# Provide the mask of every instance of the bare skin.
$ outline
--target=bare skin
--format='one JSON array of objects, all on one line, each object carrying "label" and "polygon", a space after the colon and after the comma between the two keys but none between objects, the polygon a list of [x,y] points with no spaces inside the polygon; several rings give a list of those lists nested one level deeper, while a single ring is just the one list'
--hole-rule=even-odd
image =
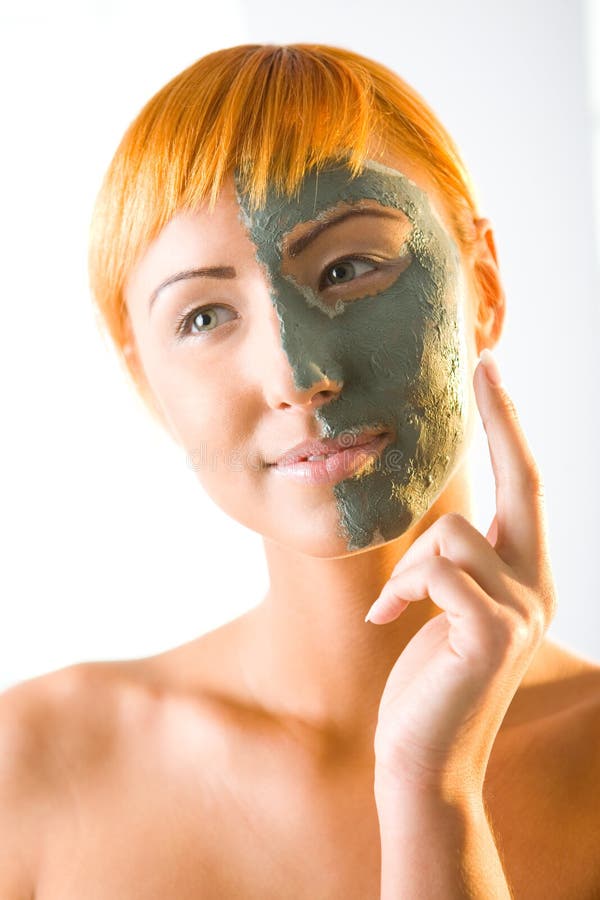
[{"label": "bare skin", "polygon": [[[413,604],[394,622],[380,628],[364,622],[364,616],[406,549],[439,517],[451,511],[472,519],[469,476],[464,459],[433,506],[416,526],[396,540],[353,554],[335,534],[336,508],[329,487],[307,488],[275,481],[267,469],[199,467],[198,480],[226,512],[263,535],[270,580],[268,595],[245,615],[184,645],[147,659],[82,664],[21,684],[2,697],[0,734],[7,762],[2,773],[1,835],[11,833],[0,862],[7,900],[36,896],[36,900],[192,898],[379,898],[380,834],[373,792],[374,736],[380,697],[392,666],[408,642],[439,609],[430,600]],[[296,389],[281,344],[266,279],[239,219],[230,183],[211,218],[204,212],[172,222],[149,250],[129,280],[127,298],[133,329],[131,348],[174,438],[191,453],[204,439],[211,451],[243,450],[269,459],[303,438],[317,435],[313,411],[344,387],[324,380],[304,392]],[[600,866],[595,862],[600,820],[598,813],[600,666],[573,656],[546,638],[521,683],[498,734],[487,771],[484,796],[501,857],[516,898],[592,898],[600,894]],[[465,258],[467,345],[471,368],[482,346],[493,346],[502,330],[503,299],[489,222],[479,219],[481,237],[473,258]],[[241,310],[250,328],[227,325],[198,349],[171,341],[176,314],[193,299],[202,304],[218,300]],[[240,275],[226,290],[194,280],[173,285],[148,316],[149,292],[174,272],[193,266],[227,265],[234,261]],[[427,177],[404,159],[394,163],[427,190],[441,220],[450,228],[447,212]],[[487,268],[496,291],[479,298],[472,278],[475,264]],[[9,829],[10,815],[19,814],[20,830]],[[346,224],[343,240],[352,241],[354,224]]]},{"label": "bare skin", "polygon": [[[82,664],[23,683],[2,698],[13,702],[12,714],[21,724],[21,762],[16,764],[26,802],[20,806],[21,838],[27,834],[26,858],[35,873],[35,900],[209,898],[379,898],[380,832],[373,797],[373,759],[365,749],[345,745],[299,718],[268,714],[246,690],[236,654],[256,613],[251,613],[180,647],[148,659]],[[484,799],[515,898],[593,898],[598,896],[598,738],[600,670],[546,640],[535,659],[540,679],[519,690],[498,735],[487,773]],[[10,900],[33,895],[25,892],[5,895]]]}]

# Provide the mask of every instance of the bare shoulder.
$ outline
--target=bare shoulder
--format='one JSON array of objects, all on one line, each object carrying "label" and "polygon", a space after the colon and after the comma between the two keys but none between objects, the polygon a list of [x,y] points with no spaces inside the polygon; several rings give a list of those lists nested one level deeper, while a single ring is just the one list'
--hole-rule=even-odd
[{"label": "bare shoulder", "polygon": [[79,663],[17,683],[0,694],[0,896],[9,900],[29,900],[34,894],[36,877],[43,848],[43,836],[52,830],[75,773],[80,771],[82,762],[96,754],[106,752],[107,746],[115,737],[120,695],[117,674],[111,663]]},{"label": "bare shoulder", "polygon": [[554,642],[547,641],[544,650],[543,677],[519,692],[506,718],[509,727],[502,729],[492,779],[497,784],[504,783],[508,775],[507,761],[517,765],[523,779],[522,790],[514,792],[515,802],[524,802],[532,795],[540,797],[560,811],[560,816],[569,821],[576,815],[579,831],[593,825],[597,835],[600,831],[600,665]]},{"label": "bare shoulder", "polygon": [[[101,719],[109,711],[110,697],[108,670],[100,663],[79,663],[19,682],[0,694],[0,771],[6,783],[9,774],[11,783],[33,791],[44,785],[48,786],[65,772],[65,764],[74,751],[73,738],[76,733],[85,739],[90,733],[80,725]],[[106,728],[110,730],[111,715],[107,717]],[[94,740],[101,736],[96,732]]]},{"label": "bare shoulder", "polygon": [[551,641],[546,640],[535,677],[518,692],[507,716],[508,724],[500,730],[488,767],[484,787],[484,800],[516,897],[600,897],[600,859],[597,850],[600,833],[600,666]]},{"label": "bare shoulder", "polygon": [[557,759],[569,760],[569,779],[573,790],[580,789],[582,808],[586,799],[593,801],[590,810],[596,822],[596,828],[600,830],[600,664],[576,655],[569,650],[557,647],[560,666],[554,686],[556,711],[551,710],[547,718],[544,731],[551,737]]},{"label": "bare shoulder", "polygon": [[5,764],[19,765],[21,777],[29,782],[56,783],[60,778],[70,777],[70,762],[79,762],[90,753],[104,753],[120,734],[120,725],[137,699],[152,689],[137,673],[136,660],[94,661],[77,663],[21,682],[0,694],[0,743]]},{"label": "bare shoulder", "polygon": [[[590,738],[594,732],[600,738],[600,663],[576,654],[566,647],[554,643],[549,646],[555,661],[551,683],[554,693],[557,719],[564,716],[573,722],[580,721],[583,729],[591,729]],[[600,749],[596,743],[596,752]]]},{"label": "bare shoulder", "polygon": [[[589,798],[593,798],[593,806],[597,832],[600,833],[600,665],[592,660],[581,658],[567,651],[567,667],[563,680],[566,695],[573,693],[574,701],[560,710],[554,723],[554,729],[558,742],[560,734],[570,735],[570,745],[575,758],[575,765],[580,768],[580,775],[583,788]],[[562,740],[566,743],[567,739],[563,736]]]},{"label": "bare shoulder", "polygon": [[[600,663],[576,654],[566,647],[554,642],[547,641],[544,650],[544,676],[536,683],[526,688],[518,701],[513,720],[520,727],[524,745],[545,744],[553,759],[564,762],[569,760],[572,766],[576,766],[581,778],[600,776]],[[579,768],[585,762],[588,768]]]}]

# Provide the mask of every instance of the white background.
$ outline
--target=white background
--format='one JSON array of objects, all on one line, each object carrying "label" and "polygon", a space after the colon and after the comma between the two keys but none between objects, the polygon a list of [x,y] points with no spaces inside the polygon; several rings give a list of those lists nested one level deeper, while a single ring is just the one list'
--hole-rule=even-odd
[{"label": "white background", "polygon": [[[478,187],[482,213],[493,220],[508,303],[505,331],[495,353],[545,479],[551,551],[561,604],[548,635],[579,654],[600,660],[599,390],[599,183],[593,172],[594,151],[599,156],[600,72],[593,70],[591,48],[600,56],[598,3],[551,0],[372,2],[306,0],[286,7],[278,0],[202,2],[64,2],[20,4],[0,12],[0,82],[2,86],[0,360],[2,415],[0,617],[0,687],[82,660],[133,657],[158,652],[218,626],[259,602],[268,584],[260,537],[227,518],[203,493],[181,451],[153,424],[124,380],[109,344],[97,331],[87,286],[86,255],[87,229],[94,196],[121,135],[146,100],[169,79],[206,52],[241,43],[321,42],[347,47],[388,64],[417,88],[453,134]],[[474,450],[478,528],[486,530],[494,511],[493,480],[482,426]]]}]

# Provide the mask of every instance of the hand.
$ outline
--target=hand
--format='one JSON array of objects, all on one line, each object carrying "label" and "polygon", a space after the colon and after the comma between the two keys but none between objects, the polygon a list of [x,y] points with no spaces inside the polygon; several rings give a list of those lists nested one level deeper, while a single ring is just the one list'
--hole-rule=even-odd
[{"label": "hand", "polygon": [[453,796],[480,796],[489,756],[505,713],[556,611],[557,598],[548,553],[541,478],[517,418],[514,406],[503,386],[490,384],[481,361],[474,372],[474,391],[488,440],[496,488],[496,513],[485,537],[460,514],[445,514],[415,540],[396,567],[367,616],[377,625],[394,621],[411,603],[429,597],[441,610],[416,633],[393,666],[381,698],[375,738],[376,770],[380,781],[406,787],[448,792]]}]

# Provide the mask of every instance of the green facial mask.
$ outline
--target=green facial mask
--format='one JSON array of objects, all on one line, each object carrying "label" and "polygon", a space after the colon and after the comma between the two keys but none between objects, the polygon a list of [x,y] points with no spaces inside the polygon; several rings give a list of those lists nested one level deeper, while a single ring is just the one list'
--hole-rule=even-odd
[{"label": "green facial mask", "polygon": [[[399,171],[369,161],[355,179],[341,164],[306,174],[297,198],[289,199],[270,190],[264,206],[252,212],[236,172],[235,183],[243,221],[257,250],[257,259],[266,267],[271,285],[271,295],[280,323],[281,340],[298,389],[308,389],[325,375],[343,384],[338,397],[314,410],[324,438],[335,438],[377,425],[393,432],[394,438],[371,467],[332,486],[339,512],[339,532],[350,551],[393,540],[415,524],[438,497],[452,473],[465,437],[466,359],[462,322],[460,257],[455,243],[432,212],[426,193]],[[324,300],[322,292],[282,271],[284,237],[299,224],[318,219],[339,204],[354,204],[367,198],[400,211],[409,219],[401,249],[405,260],[411,255],[390,285],[349,302]]]}]

